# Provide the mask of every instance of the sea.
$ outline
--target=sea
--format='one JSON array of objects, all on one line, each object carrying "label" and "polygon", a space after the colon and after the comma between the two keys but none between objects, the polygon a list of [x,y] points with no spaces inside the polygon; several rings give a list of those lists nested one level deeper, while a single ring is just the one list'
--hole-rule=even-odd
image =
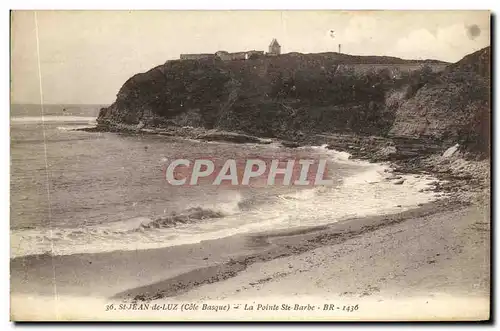
[{"label": "sea", "polygon": [[[282,147],[279,143],[263,144],[241,144],[201,141],[176,137],[80,131],[75,129],[95,127],[97,114],[102,105],[43,105],[11,105],[10,122],[11,151],[10,218],[11,258],[38,254],[64,255],[129,250],[140,250],[195,243],[241,234],[324,225],[350,218],[400,212],[438,198],[434,192],[424,190],[435,178],[428,176],[404,175],[404,184],[396,185],[390,177],[390,164],[376,164],[351,159],[348,153],[330,150],[323,146],[292,148]],[[228,159],[242,160],[259,157],[270,159],[310,158],[328,160],[328,175],[335,185],[323,186],[216,186],[208,184],[173,186],[165,178],[165,167],[169,161],[181,158],[191,160],[208,157],[221,163]]]}]

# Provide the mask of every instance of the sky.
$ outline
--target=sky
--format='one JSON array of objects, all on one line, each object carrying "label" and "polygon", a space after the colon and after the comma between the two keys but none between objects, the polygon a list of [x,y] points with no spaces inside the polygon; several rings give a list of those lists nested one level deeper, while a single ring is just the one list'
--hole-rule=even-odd
[{"label": "sky", "polygon": [[109,104],[113,102],[119,89],[128,78],[137,73],[146,71],[169,60],[178,59],[180,53],[214,53],[219,50],[233,51],[256,50],[266,50],[272,38],[277,38],[282,47],[282,53],[293,52],[311,53],[338,51],[338,44],[342,44],[342,52],[354,55],[381,55],[394,56],[410,59],[437,59],[449,62],[456,62],[464,56],[490,44],[490,13],[486,11],[126,11],[37,11],[13,11],[11,17],[11,103],[75,104]]}]

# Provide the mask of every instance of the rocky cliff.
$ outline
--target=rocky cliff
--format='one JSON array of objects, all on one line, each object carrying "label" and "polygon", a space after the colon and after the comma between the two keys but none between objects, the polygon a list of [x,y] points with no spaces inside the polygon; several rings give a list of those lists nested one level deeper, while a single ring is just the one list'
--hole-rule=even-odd
[{"label": "rocky cliff", "polygon": [[451,143],[458,142],[469,150],[485,153],[489,151],[490,123],[490,46],[465,57],[459,62],[449,65],[442,73],[431,78],[416,91],[413,97],[401,104],[396,113],[393,127],[390,131],[390,135],[394,137],[415,138],[427,138]]},{"label": "rocky cliff", "polygon": [[98,119],[99,127],[108,128],[125,125],[141,128],[193,127],[238,132],[264,137],[296,140],[312,134],[331,133],[350,133],[361,135],[393,136],[402,139],[425,138],[435,141],[458,141],[471,148],[485,149],[485,141],[489,139],[489,59],[489,47],[470,55],[441,71],[445,64],[438,61],[411,61],[388,57],[356,56],[334,53],[310,54],[291,53],[276,57],[263,57],[247,60],[221,61],[216,59],[171,61],[130,78],[121,88],[114,103],[110,107],[101,109]]},{"label": "rocky cliff", "polygon": [[198,60],[169,61],[145,73],[138,74],[129,79],[121,88],[114,103],[100,112],[98,122],[102,126],[110,126],[118,124],[138,125],[146,127],[189,126],[238,132],[267,137],[294,139],[303,134],[330,132],[349,132],[378,135],[387,133],[391,127],[394,119],[394,105],[387,105],[387,96],[403,86],[409,76],[408,72],[426,65],[437,68],[443,67],[443,63],[435,61],[411,61],[388,57],[352,56],[335,53],[309,54],[290,53],[277,57],[263,57],[255,59],[238,61]]}]

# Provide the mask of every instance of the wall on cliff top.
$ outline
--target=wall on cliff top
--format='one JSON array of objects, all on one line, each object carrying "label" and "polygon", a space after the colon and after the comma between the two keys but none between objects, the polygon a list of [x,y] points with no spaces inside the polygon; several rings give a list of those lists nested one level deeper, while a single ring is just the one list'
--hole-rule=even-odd
[{"label": "wall on cliff top", "polygon": [[490,46],[465,57],[460,61],[449,66],[439,75],[430,80],[417,91],[414,96],[401,105],[396,113],[395,122],[389,134],[394,137],[417,138],[428,138],[460,143],[465,145],[471,150],[486,152],[489,148],[490,124]]}]

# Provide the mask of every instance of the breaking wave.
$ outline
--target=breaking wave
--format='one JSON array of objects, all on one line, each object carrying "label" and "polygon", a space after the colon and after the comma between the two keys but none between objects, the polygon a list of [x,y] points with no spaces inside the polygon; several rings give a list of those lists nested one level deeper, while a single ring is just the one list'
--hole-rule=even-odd
[{"label": "breaking wave", "polygon": [[128,250],[156,248],[180,244],[179,239],[189,232],[188,227],[201,222],[205,223],[228,216],[235,212],[240,201],[236,201],[234,207],[227,204],[221,204],[221,208],[213,209],[202,207],[191,207],[178,213],[174,212],[167,215],[152,218],[144,217],[137,217],[121,221],[109,223],[104,223],[75,228],[45,228],[29,226],[11,230],[11,258],[22,256],[47,254],[52,255],[66,255],[82,253],[93,253],[120,250]]},{"label": "breaking wave", "polygon": [[170,228],[180,224],[188,224],[204,220],[216,218],[220,218],[226,216],[222,212],[209,209],[204,209],[200,207],[191,208],[182,213],[170,215],[166,217],[161,217],[153,221],[146,224],[141,224],[140,229],[166,228]]}]

